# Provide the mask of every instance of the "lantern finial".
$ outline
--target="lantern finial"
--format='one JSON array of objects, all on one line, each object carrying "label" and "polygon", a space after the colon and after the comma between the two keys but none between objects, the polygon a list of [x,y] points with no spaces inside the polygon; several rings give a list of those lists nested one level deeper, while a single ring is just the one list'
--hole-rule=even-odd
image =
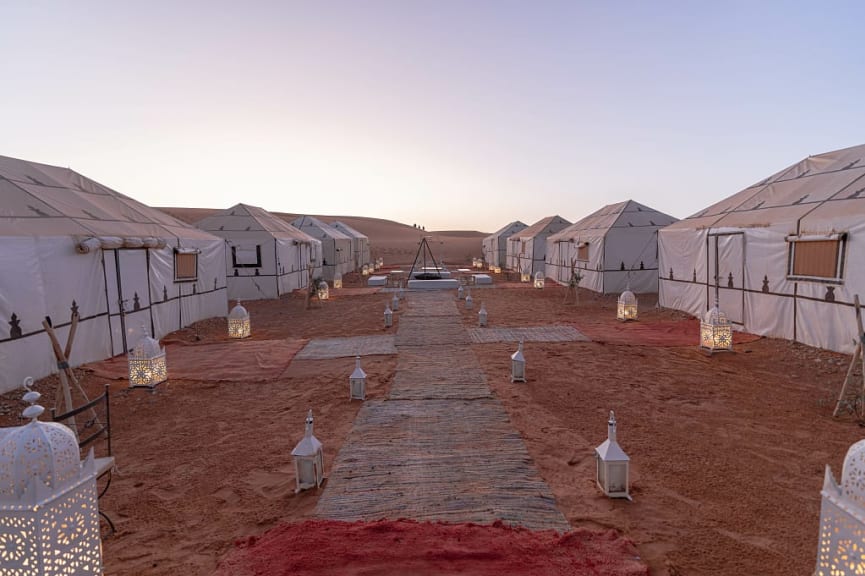
[{"label": "lantern finial", "polygon": [[608,423],[608,438],[610,442],[616,442],[616,422],[614,412],[612,409],[610,412]]},{"label": "lantern finial", "polygon": [[312,409],[310,408],[306,417],[305,422],[305,437],[311,437],[313,434],[314,419]]}]

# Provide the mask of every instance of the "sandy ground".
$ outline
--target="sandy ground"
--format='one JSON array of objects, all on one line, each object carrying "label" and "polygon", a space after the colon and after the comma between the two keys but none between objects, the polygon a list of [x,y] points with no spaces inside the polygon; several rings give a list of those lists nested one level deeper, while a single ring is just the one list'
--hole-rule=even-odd
[{"label": "sandy ground", "polygon": [[[767,338],[737,345],[734,353],[707,356],[694,346],[624,345],[603,338],[593,342],[526,344],[527,384],[509,382],[509,359],[513,343],[473,345],[494,391],[503,402],[564,514],[575,528],[613,529],[632,540],[653,574],[807,574],[814,568],[822,473],[827,462],[839,474],[846,449],[864,433],[850,417],[832,419],[831,410],[850,357]],[[316,436],[323,442],[325,461],[331,463],[350,430],[360,402],[348,402],[347,380],[354,359],[294,361],[276,380],[235,382],[172,380],[153,391],[128,388],[124,380],[106,380],[79,368],[84,387],[93,395],[108,381],[112,391],[113,446],[119,469],[100,506],[114,518],[119,531],[104,541],[105,574],[210,575],[232,547],[281,524],[307,518],[316,503],[317,491],[295,494],[290,450],[302,435],[306,409],[314,408]],[[330,300],[306,311],[300,295],[246,303],[253,320],[253,340],[385,334],[380,316],[387,296],[359,289],[362,279],[351,274]],[[560,323],[611,335],[631,329],[614,320],[615,300],[582,291],[579,304],[563,304],[564,288],[549,286],[541,291],[497,279],[496,288],[473,291],[475,302],[484,301],[492,326],[534,326]],[[631,458],[631,502],[604,498],[594,483],[593,447],[605,440],[608,410],[616,410],[620,443]],[[369,398],[383,398],[393,376],[397,359],[392,356],[365,357]],[[225,320],[218,317],[173,334],[169,340],[198,344],[225,340]],[[641,296],[641,324],[680,322],[682,314],[652,309],[654,295]],[[0,425],[17,424],[21,392],[0,396]],[[51,406],[56,379],[47,377],[36,385]],[[476,323],[477,308],[463,312],[466,327]]]}]

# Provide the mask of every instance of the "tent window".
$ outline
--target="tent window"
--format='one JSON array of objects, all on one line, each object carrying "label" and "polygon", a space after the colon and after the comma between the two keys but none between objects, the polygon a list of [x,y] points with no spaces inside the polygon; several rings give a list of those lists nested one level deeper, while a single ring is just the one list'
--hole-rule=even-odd
[{"label": "tent window", "polygon": [[577,260],[584,261],[589,261],[589,246],[587,242],[577,246]]},{"label": "tent window", "polygon": [[193,281],[197,280],[197,265],[198,253],[188,253],[174,252],[175,263],[175,281]]},{"label": "tent window", "polygon": [[256,245],[254,249],[249,247],[235,246],[231,246],[232,264],[234,268],[261,268],[261,245]]},{"label": "tent window", "polygon": [[788,278],[796,279],[835,280],[840,281],[843,277],[843,268],[845,247],[846,243],[844,237],[836,239],[826,240],[803,240],[790,242],[790,248]]},{"label": "tent window", "polygon": [[527,241],[523,240],[521,242],[521,253],[524,254],[526,253],[526,242]]}]

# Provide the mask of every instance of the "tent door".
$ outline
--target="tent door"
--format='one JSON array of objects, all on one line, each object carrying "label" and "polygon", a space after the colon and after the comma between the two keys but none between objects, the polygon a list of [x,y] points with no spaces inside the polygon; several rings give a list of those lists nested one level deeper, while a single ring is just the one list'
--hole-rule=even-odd
[{"label": "tent door", "polygon": [[149,256],[147,249],[116,249],[104,251],[104,263],[106,278],[110,326],[112,337],[112,355],[127,353],[138,341],[142,335],[142,324],[151,336],[152,326],[150,315],[150,302],[148,264]]},{"label": "tent door", "polygon": [[729,321],[734,324],[744,325],[744,271],[745,251],[744,232],[709,234],[708,239],[708,262],[707,273],[709,277],[707,281],[707,310],[714,305],[717,290],[720,309],[726,314]]}]

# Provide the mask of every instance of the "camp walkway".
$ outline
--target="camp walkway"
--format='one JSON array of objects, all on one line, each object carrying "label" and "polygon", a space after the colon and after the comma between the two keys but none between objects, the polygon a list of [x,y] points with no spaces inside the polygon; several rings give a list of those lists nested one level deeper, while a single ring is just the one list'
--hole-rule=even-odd
[{"label": "camp walkway", "polygon": [[350,434],[330,469],[328,480],[315,510],[316,517],[346,521],[409,518],[414,520],[487,523],[498,520],[536,530],[546,529],[569,530],[569,524],[556,506],[551,491],[538,474],[517,431],[512,426],[502,405],[491,393],[484,374],[470,346],[470,338],[461,321],[452,292],[411,292],[400,320],[395,342],[398,353],[396,373],[387,400],[367,401],[359,411]]}]

